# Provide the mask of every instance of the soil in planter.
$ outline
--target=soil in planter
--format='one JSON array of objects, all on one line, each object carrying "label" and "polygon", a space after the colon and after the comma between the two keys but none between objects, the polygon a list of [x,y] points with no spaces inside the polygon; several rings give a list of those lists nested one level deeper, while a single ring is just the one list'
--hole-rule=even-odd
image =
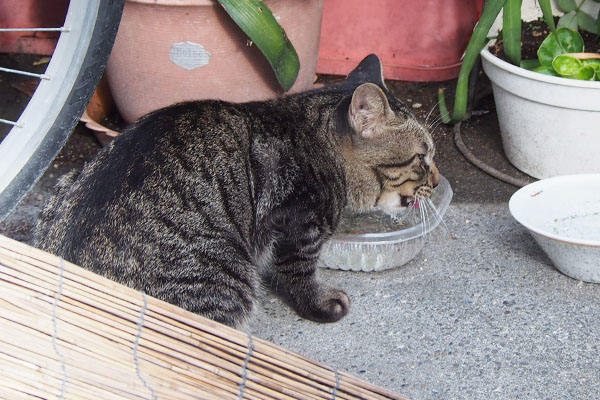
[{"label": "soil in planter", "polygon": [[[522,59],[525,60],[537,59],[537,50],[544,39],[550,34],[550,30],[542,19],[534,21],[528,22],[522,24]],[[600,53],[600,40],[598,35],[590,33],[586,31],[580,30],[580,33],[584,41],[584,48],[586,52]],[[498,40],[494,45],[489,48],[490,52],[501,59],[506,60],[503,50],[502,40]],[[555,18],[555,23],[558,23],[558,18]]]}]

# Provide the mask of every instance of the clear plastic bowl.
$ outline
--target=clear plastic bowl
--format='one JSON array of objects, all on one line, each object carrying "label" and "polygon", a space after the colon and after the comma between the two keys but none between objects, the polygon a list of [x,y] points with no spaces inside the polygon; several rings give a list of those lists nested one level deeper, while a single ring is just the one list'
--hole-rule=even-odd
[{"label": "clear plastic bowl", "polygon": [[[414,258],[421,250],[425,243],[424,236],[437,227],[446,211],[453,195],[450,185],[446,178],[441,175],[440,184],[434,189],[431,199],[431,204],[422,204],[416,209],[410,209],[400,216],[392,217],[378,210],[362,214],[344,214],[338,228],[332,238],[324,247],[320,257],[320,266],[325,268],[358,271],[378,271],[401,266]],[[433,212],[432,203],[437,212]]]}]

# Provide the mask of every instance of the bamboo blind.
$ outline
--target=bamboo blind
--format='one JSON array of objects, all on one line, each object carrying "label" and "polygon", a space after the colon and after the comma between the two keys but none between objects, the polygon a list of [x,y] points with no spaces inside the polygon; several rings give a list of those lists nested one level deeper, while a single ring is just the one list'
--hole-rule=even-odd
[{"label": "bamboo blind", "polygon": [[83,399],[312,399],[407,399],[342,372],[241,332],[214,322],[106,279],[42,251],[0,235],[0,397],[10,399],[34,398]]}]

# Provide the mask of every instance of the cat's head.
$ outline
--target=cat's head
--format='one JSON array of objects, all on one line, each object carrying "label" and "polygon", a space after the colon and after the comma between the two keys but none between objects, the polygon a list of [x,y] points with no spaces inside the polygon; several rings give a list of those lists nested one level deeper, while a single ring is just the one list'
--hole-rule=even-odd
[{"label": "cat's head", "polygon": [[415,119],[411,112],[387,90],[383,81],[379,59],[375,56],[369,56],[348,76],[347,81],[356,83],[348,108],[343,110],[349,133],[342,142],[341,151],[345,161],[348,206],[357,211],[364,211],[377,207],[391,214],[396,214],[413,205],[416,199],[428,198],[441,177],[433,159],[435,152],[434,142],[427,128]]}]

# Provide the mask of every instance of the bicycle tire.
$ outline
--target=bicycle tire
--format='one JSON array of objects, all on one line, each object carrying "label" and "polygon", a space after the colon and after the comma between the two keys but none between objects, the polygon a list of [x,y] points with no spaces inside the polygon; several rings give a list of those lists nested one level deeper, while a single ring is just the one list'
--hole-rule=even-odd
[{"label": "bicycle tire", "polygon": [[54,53],[46,70],[49,80],[41,80],[35,92],[18,121],[0,145],[0,221],[4,219],[39,179],[61,150],[84,111],[102,74],[116,36],[125,0],[71,0],[64,25],[70,31],[61,34]]}]

